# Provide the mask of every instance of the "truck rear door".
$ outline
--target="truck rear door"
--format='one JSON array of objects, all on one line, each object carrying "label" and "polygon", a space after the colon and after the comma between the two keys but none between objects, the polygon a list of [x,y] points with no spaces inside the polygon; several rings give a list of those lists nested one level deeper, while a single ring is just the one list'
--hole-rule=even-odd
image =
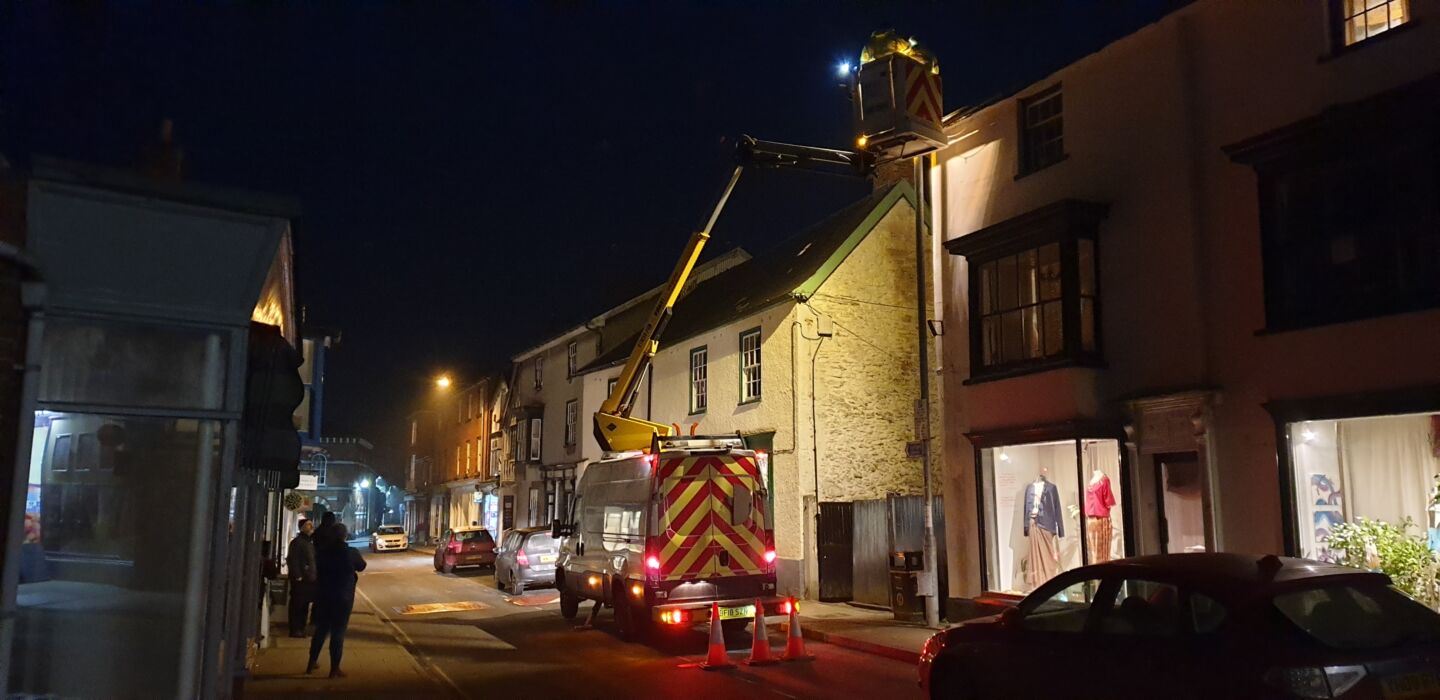
[{"label": "truck rear door", "polygon": [[733,575],[761,574],[766,571],[765,553],[768,537],[764,519],[766,510],[757,467],[753,458],[741,455],[695,455],[670,453],[662,456],[657,477],[659,492],[658,534],[654,548],[660,563],[661,580],[691,580]]}]

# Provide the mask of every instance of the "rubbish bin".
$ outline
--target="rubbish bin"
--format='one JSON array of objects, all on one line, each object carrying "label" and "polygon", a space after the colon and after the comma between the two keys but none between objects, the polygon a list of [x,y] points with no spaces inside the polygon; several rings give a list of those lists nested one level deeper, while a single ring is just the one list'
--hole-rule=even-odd
[{"label": "rubbish bin", "polygon": [[896,621],[918,622],[924,620],[924,600],[917,595],[919,574],[924,569],[922,551],[901,551],[891,553],[889,558],[890,590],[890,600],[893,614]]}]

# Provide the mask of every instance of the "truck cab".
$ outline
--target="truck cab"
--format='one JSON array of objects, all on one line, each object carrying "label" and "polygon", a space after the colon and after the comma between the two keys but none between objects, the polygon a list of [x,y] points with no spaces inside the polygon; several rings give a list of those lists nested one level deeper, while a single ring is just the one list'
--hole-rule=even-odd
[{"label": "truck cab", "polygon": [[587,466],[566,520],[555,523],[555,533],[563,538],[556,571],[563,616],[574,618],[583,599],[613,608],[623,638],[637,639],[656,626],[677,628],[706,620],[712,603],[718,603],[726,627],[741,628],[753,617],[757,598],[771,615],[787,612],[776,588],[773,530],[767,518],[769,496],[760,458],[737,436],[707,437],[657,437],[651,452],[621,453]]}]

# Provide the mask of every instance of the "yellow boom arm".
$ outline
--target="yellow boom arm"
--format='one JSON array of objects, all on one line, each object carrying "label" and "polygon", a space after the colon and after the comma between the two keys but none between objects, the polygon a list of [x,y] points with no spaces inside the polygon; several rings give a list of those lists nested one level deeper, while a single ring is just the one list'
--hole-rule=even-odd
[{"label": "yellow boom arm", "polygon": [[673,308],[705,245],[716,222],[745,167],[741,165],[736,167],[703,229],[691,236],[665,285],[661,290],[654,309],[639,337],[611,392],[594,416],[594,435],[603,450],[613,452],[650,449],[654,436],[668,436],[672,432],[670,426],[630,417],[638,387],[659,347],[658,337],[671,316]]}]

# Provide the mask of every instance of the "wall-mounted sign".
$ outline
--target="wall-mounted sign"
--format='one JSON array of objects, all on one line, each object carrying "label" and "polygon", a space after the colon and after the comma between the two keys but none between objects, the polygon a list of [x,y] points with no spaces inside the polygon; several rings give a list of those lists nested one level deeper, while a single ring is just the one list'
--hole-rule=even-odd
[{"label": "wall-mounted sign", "polygon": [[299,482],[295,490],[316,490],[318,487],[318,476],[313,474],[301,474],[299,477]]}]

